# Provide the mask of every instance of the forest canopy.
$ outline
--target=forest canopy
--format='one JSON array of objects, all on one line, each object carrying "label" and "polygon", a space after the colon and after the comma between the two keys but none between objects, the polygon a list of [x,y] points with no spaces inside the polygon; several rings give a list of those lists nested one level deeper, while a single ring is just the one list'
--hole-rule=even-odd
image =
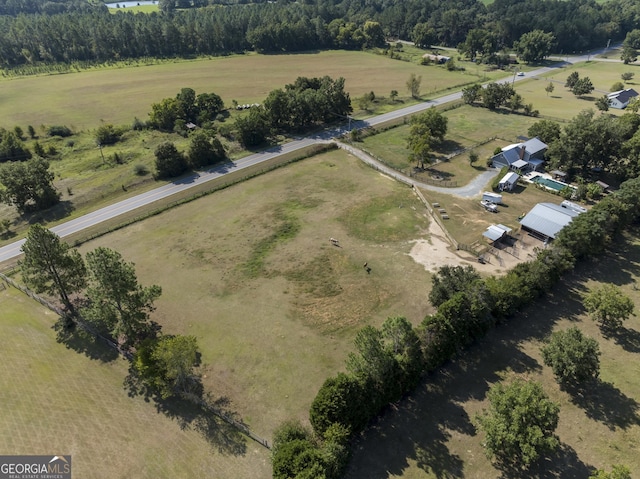
[{"label": "forest canopy", "polygon": [[219,55],[250,50],[265,52],[300,51],[331,48],[358,49],[384,46],[384,38],[411,39],[418,24],[432,44],[454,47],[465,43],[469,34],[477,36],[488,30],[497,49],[510,48],[523,34],[536,30],[554,35],[556,52],[578,52],[589,48],[603,47],[610,41],[622,41],[628,32],[639,27],[640,5],[630,0],[611,0],[603,4],[590,0],[497,0],[487,6],[475,0],[374,0],[370,1],[358,0],[278,3],[256,2],[241,5],[217,0],[187,2],[188,8],[171,9],[169,13],[139,14],[121,11],[111,15],[102,3],[95,5],[80,1],[0,0],[0,65],[7,67],[38,62],[106,61],[129,58],[201,55]]}]

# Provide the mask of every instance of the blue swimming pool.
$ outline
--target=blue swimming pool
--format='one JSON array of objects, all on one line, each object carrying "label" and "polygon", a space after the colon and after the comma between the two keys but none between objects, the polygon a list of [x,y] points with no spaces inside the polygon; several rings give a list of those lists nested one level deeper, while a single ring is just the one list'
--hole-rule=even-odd
[{"label": "blue swimming pool", "polygon": [[548,188],[558,191],[560,191],[567,187],[573,188],[571,186],[565,183],[554,180],[540,176],[537,176],[532,179],[533,182],[540,184]]}]

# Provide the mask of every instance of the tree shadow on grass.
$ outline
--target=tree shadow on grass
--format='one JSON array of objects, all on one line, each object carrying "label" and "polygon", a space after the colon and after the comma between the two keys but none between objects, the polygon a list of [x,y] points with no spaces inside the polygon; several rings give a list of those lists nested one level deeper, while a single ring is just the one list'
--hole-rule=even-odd
[{"label": "tree shadow on grass", "polygon": [[640,425],[640,406],[637,401],[623,394],[620,390],[610,383],[599,381],[594,381],[580,388],[568,388],[567,391],[571,397],[571,402],[584,410],[585,414],[590,418],[600,422],[607,426],[610,430],[623,429],[627,429],[634,425]]},{"label": "tree shadow on grass", "polygon": [[[242,456],[246,454],[247,448],[247,440],[238,429],[202,406],[181,398],[170,398],[163,400],[154,400],[158,411],[177,422],[181,429],[186,430],[191,429],[197,432],[218,452],[225,455]],[[218,405],[222,403],[217,400]]]},{"label": "tree shadow on grass", "polygon": [[[130,397],[142,396],[146,402],[153,402],[158,412],[176,421],[182,430],[193,430],[197,432],[208,442],[210,446],[221,454],[237,456],[245,455],[247,450],[247,440],[238,427],[234,426],[219,416],[223,415],[243,427],[247,428],[236,416],[234,412],[228,410],[229,401],[225,398],[213,399],[204,394],[202,383],[196,380],[190,397],[182,396],[174,396],[167,398],[163,398],[150,388],[139,378],[134,369],[130,366],[129,374],[124,381],[124,387]],[[214,409],[218,414],[214,414]]]},{"label": "tree shadow on grass", "polygon": [[58,203],[47,210],[30,213],[23,215],[29,224],[42,223],[47,223],[59,220],[67,217],[75,209],[70,200],[65,200]]},{"label": "tree shadow on grass", "polygon": [[[402,476],[404,470],[408,469],[410,460],[414,460],[419,468],[439,478],[463,478],[463,461],[459,456],[450,452],[447,443],[453,430],[462,434],[474,434],[475,431],[465,411],[458,405],[441,397],[443,390],[435,390],[425,383],[412,397],[402,400],[399,407],[389,407],[364,434],[359,443],[354,448],[356,459],[351,461],[346,478],[379,479]],[[437,409],[432,409],[431,404],[438,404]]]},{"label": "tree shadow on grass", "polygon": [[626,328],[622,326],[617,328],[610,332],[609,337],[614,339],[615,343],[622,347],[625,351],[633,353],[640,353],[640,332],[633,329]]},{"label": "tree shadow on grass", "polygon": [[573,448],[565,444],[561,444],[560,448],[552,454],[547,457],[541,458],[527,470],[504,468],[500,469],[502,473],[500,479],[512,479],[516,478],[523,479],[584,479],[590,476],[596,468],[582,462]]},{"label": "tree shadow on grass", "polygon": [[67,348],[84,355],[91,359],[106,362],[110,362],[116,360],[119,356],[119,352],[115,349],[107,345],[93,335],[79,327],[75,326],[69,328],[66,323],[64,318],[60,318],[52,327],[56,332],[56,340]]}]

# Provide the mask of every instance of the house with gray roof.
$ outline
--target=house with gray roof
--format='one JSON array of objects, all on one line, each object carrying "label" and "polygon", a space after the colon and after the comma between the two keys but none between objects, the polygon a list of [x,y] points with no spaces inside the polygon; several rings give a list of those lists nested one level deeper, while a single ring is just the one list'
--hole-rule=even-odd
[{"label": "house with gray roof", "polygon": [[506,166],[513,170],[530,171],[542,171],[544,163],[544,156],[549,146],[536,137],[522,143],[510,145],[502,149],[502,151],[492,157],[492,163],[494,167],[502,168]]},{"label": "house with gray roof", "polygon": [[546,240],[555,239],[556,235],[577,216],[583,212],[576,209],[550,203],[539,203],[534,206],[532,210],[520,220],[522,229],[529,231],[532,235]]},{"label": "house with gray roof", "polygon": [[610,93],[607,95],[609,100],[609,105],[613,108],[619,109],[623,109],[627,107],[631,100],[632,100],[639,95],[634,89],[630,88]]}]

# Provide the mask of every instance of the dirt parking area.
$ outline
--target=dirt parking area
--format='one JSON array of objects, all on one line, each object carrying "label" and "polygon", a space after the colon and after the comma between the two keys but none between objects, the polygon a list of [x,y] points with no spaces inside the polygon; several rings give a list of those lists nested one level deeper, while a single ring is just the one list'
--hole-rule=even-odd
[{"label": "dirt parking area", "polygon": [[424,266],[427,271],[435,272],[444,265],[461,266],[471,265],[482,273],[499,275],[503,274],[520,262],[528,261],[534,258],[536,248],[543,248],[544,246],[542,242],[524,233],[519,233],[511,246],[505,245],[500,245],[493,247],[483,255],[485,262],[481,264],[476,257],[471,254],[461,250],[456,250],[447,239],[440,225],[435,221],[431,221],[429,228],[429,239],[422,239],[416,240],[409,254],[416,262]]}]

